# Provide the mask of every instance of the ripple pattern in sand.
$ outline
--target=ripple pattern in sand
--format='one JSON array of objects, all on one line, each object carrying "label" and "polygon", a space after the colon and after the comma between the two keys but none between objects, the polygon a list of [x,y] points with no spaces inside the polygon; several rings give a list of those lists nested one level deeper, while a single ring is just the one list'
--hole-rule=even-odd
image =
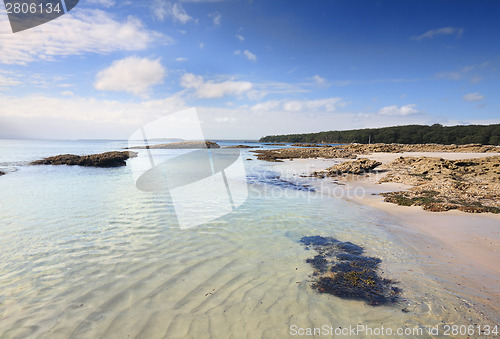
[{"label": "ripple pattern in sand", "polygon": [[[380,220],[377,215],[341,200],[325,199],[315,195],[282,198],[278,195],[262,195],[254,186],[249,200],[234,213],[201,227],[180,231],[172,217],[172,207],[163,196],[145,194],[134,189],[129,177],[119,170],[111,174],[100,171],[84,172],[79,169],[67,169],[74,172],[62,178],[55,171],[26,178],[26,195],[4,195],[17,189],[5,180],[0,209],[3,226],[0,230],[0,337],[5,338],[251,338],[287,337],[290,325],[312,327],[327,324],[338,326],[361,323],[394,326],[422,326],[442,321],[463,322],[463,305],[433,282],[420,275],[416,261],[376,226]],[[297,241],[304,235],[327,235],[362,245],[385,262],[385,269],[401,281],[408,301],[402,306],[373,308],[361,302],[343,300],[330,296],[316,294],[309,286],[309,265],[304,261],[309,255]],[[75,175],[84,176],[86,186],[67,188],[75,184]],[[412,312],[407,314],[400,311],[401,307],[410,307]]]}]

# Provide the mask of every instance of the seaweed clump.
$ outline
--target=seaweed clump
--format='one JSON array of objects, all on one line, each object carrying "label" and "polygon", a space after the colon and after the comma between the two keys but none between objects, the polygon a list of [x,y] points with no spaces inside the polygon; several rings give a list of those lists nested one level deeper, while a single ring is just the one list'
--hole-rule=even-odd
[{"label": "seaweed clump", "polygon": [[301,238],[300,242],[306,246],[306,249],[314,249],[318,254],[312,258],[306,260],[314,268],[312,288],[321,293],[326,293],[334,295],[341,298],[348,299],[363,300],[374,306],[397,302],[396,301],[401,291],[398,287],[394,286],[395,282],[389,279],[381,278],[377,272],[381,260],[378,258],[365,256],[363,248],[350,242],[342,242],[332,237],[312,236]]}]

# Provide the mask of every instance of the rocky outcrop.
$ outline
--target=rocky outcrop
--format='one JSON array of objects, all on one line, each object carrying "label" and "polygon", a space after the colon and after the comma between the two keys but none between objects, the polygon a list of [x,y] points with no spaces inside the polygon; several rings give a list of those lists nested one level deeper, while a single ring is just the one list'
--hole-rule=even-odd
[{"label": "rocky outcrop", "polygon": [[5,173],[1,171],[0,172],[0,176],[5,175]]},{"label": "rocky outcrop", "polygon": [[388,170],[388,174],[379,182],[395,182],[415,186],[406,191],[383,193],[385,201],[405,206],[416,205],[430,211],[445,211],[453,209],[475,213],[485,212],[500,213],[500,156],[461,160],[449,160],[425,157],[401,157],[381,167]]},{"label": "rocky outcrop", "polygon": [[500,152],[500,146],[483,145],[479,144],[457,145],[424,144],[384,144],[380,143],[378,144],[370,144],[366,145],[360,144],[355,144],[344,146],[354,151],[357,150],[364,152],[363,154],[377,152],[397,153],[402,152],[448,152],[471,153],[477,153]]},{"label": "rocky outcrop", "polygon": [[214,142],[208,141],[184,141],[182,142],[175,142],[163,144],[152,145],[146,146],[141,146],[131,147],[128,149],[197,149],[218,148],[221,146]]},{"label": "rocky outcrop", "polygon": [[258,159],[277,162],[283,159],[304,158],[336,158],[355,159],[357,155],[363,155],[380,152],[387,153],[412,152],[437,152],[480,153],[492,153],[496,152],[500,153],[500,146],[492,146],[475,144],[465,145],[452,145],[420,144],[410,145],[404,144],[351,144],[347,145],[327,146],[299,148],[287,148],[271,150],[262,150],[254,151],[257,155]]},{"label": "rocky outcrop", "polygon": [[360,160],[346,161],[341,163],[333,166],[324,170],[320,171],[313,172],[313,176],[324,178],[324,177],[328,177],[339,176],[343,174],[353,174],[358,175],[370,172],[371,171],[382,163],[374,160],[366,159],[358,159]]},{"label": "rocky outcrop", "polygon": [[59,155],[55,156],[32,162],[31,165],[73,165],[89,167],[117,167],[126,165],[126,160],[132,157],[137,157],[137,152],[120,152],[114,151],[112,152],[107,152],[99,154],[86,155],[82,156],[70,154]]},{"label": "rocky outcrop", "polygon": [[283,159],[306,158],[337,158],[356,159],[356,154],[350,150],[334,147],[323,147],[321,148],[288,148],[272,150],[262,150],[250,151],[256,153],[258,159],[268,161],[275,162],[279,162]]},{"label": "rocky outcrop", "polygon": [[290,145],[293,147],[329,147],[328,145],[324,145],[316,143],[295,143]]}]

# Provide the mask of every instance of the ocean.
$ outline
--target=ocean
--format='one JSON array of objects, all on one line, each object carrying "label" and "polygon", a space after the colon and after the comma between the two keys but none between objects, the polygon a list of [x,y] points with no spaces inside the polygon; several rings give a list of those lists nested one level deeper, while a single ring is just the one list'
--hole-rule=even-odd
[{"label": "ocean", "polygon": [[[281,338],[301,336],[328,337],[345,329],[356,329],[354,337],[378,337],[403,332],[410,337],[436,337],[428,331],[433,327],[446,325],[469,326],[481,320],[465,300],[444,285],[441,279],[425,273],[421,263],[430,260],[406,245],[404,238],[412,238],[394,218],[377,210],[340,198],[325,196],[314,190],[315,180],[282,174],[278,164],[259,161],[247,148],[240,151],[246,179],[231,187],[233,197],[244,196],[241,202],[222,215],[213,214],[212,207],[216,202],[208,198],[191,207],[192,195],[179,195],[184,201],[173,201],[171,195],[164,192],[148,192],[138,189],[133,171],[134,165],[147,163],[147,150],[138,150],[140,157],[128,159],[127,166],[115,168],[94,168],[71,166],[28,166],[29,162],[57,154],[89,154],[122,149],[128,146],[128,141],[82,141],[0,140],[0,170],[8,173],[0,178],[0,338]],[[315,254],[300,243],[301,237],[317,235],[331,237],[364,247],[366,255],[381,258],[381,275],[395,281],[402,292],[394,303],[374,307],[361,300],[344,299],[312,289],[313,269],[306,260]],[[183,205],[183,211],[204,216],[206,222],[185,228],[181,227],[177,203]],[[157,156],[169,159],[181,153],[177,150],[152,150]],[[223,147],[238,144],[233,142],[219,142]],[[278,147],[247,143],[262,147]]]}]

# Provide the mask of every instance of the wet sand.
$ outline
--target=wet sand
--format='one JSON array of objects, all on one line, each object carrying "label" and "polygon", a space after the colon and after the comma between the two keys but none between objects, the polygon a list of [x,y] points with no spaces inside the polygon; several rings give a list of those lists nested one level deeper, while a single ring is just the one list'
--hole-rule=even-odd
[{"label": "wet sand", "polygon": [[[459,211],[435,212],[424,211],[420,206],[400,206],[384,202],[382,196],[368,195],[363,198],[352,197],[353,201],[380,209],[399,219],[403,227],[411,228],[410,232],[416,232],[424,237],[412,237],[407,234],[400,234],[407,244],[428,258],[428,262],[423,265],[429,272],[443,280],[451,292],[456,292],[477,303],[484,304],[487,310],[492,312],[493,319],[500,320],[500,216],[490,213],[472,214]],[[361,181],[355,185],[364,186],[374,193],[378,190],[370,183],[366,184]],[[382,192],[387,190],[384,184],[380,184],[378,189]]]}]

